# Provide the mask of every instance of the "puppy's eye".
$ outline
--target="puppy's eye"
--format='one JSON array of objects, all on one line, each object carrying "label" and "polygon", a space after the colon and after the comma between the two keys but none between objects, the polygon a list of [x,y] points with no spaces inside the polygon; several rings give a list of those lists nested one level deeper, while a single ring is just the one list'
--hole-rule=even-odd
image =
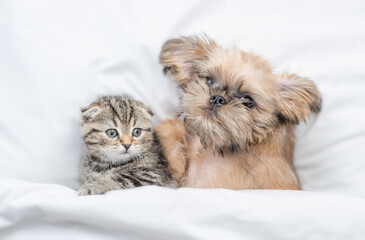
[{"label": "puppy's eye", "polygon": [[114,138],[118,136],[118,132],[114,129],[108,129],[107,131],[106,129],[106,133],[108,137],[113,138]]},{"label": "puppy's eye", "polygon": [[132,136],[137,137],[141,135],[142,130],[139,128],[134,128],[132,132]]},{"label": "puppy's eye", "polygon": [[206,83],[209,87],[210,86],[215,82],[213,82],[213,78],[209,76],[205,76],[207,77],[204,77],[206,81]]},{"label": "puppy's eye", "polygon": [[205,80],[207,85],[209,86],[213,85],[214,82],[212,77],[210,76],[205,76],[199,75],[198,77]]},{"label": "puppy's eye", "polygon": [[244,95],[239,98],[242,100],[242,104],[246,107],[248,108],[252,108],[255,104],[254,100],[249,96],[248,95]]}]

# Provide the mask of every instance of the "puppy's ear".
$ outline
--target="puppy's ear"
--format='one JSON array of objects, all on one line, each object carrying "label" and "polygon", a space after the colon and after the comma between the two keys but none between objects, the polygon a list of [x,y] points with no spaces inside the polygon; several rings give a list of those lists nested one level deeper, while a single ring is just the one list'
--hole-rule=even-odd
[{"label": "puppy's ear", "polygon": [[205,36],[194,35],[194,36],[183,37],[174,39],[171,39],[164,43],[159,56],[160,62],[163,66],[163,70],[165,74],[171,73],[175,79],[178,85],[184,84],[189,77],[196,71],[195,67],[196,61],[207,59],[209,54],[213,49],[219,47],[216,43]]},{"label": "puppy's ear", "polygon": [[298,123],[305,120],[312,112],[316,113],[321,110],[321,96],[315,84],[311,80],[289,73],[285,72],[277,75],[278,87],[278,91],[280,96],[279,109],[279,118],[285,122]]}]

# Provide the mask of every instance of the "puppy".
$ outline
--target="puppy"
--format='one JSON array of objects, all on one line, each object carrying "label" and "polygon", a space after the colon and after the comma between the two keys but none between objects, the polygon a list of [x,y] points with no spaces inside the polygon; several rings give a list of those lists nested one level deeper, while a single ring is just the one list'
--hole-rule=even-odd
[{"label": "puppy", "polygon": [[278,74],[274,73],[269,63],[259,56],[242,51],[236,48],[228,49],[223,48],[212,40],[205,36],[190,36],[169,40],[163,45],[160,55],[160,59],[164,72],[172,75],[180,89],[180,114],[183,120],[176,119],[163,121],[156,130],[169,164],[169,171],[182,187],[241,189],[300,189],[300,183],[292,162],[295,136],[294,131],[295,125],[304,120],[313,112],[318,113],[321,108],[321,96],[315,84],[306,78],[286,72]]}]

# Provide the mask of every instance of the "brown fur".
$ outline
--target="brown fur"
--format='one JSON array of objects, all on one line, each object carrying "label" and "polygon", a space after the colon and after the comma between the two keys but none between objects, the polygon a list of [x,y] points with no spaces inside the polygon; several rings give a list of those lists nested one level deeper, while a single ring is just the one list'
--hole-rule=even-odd
[{"label": "brown fur", "polygon": [[[300,189],[300,184],[292,163],[294,146],[294,125],[304,120],[313,112],[319,112],[321,107],[321,99],[320,94],[313,82],[309,80],[290,73],[274,74],[269,63],[259,56],[236,49],[225,49],[205,36],[192,36],[168,40],[161,49],[160,60],[165,72],[172,74],[181,91],[180,114],[185,122],[178,119],[163,121],[156,129],[157,134],[160,139],[164,152],[168,160],[170,173],[179,182],[181,186],[209,188],[250,189],[258,188],[273,189]],[[227,103],[219,107],[213,107],[209,102],[211,95],[221,95]],[[243,102],[253,100],[253,107],[249,107]],[[209,85],[207,79],[211,79],[213,83]]]}]

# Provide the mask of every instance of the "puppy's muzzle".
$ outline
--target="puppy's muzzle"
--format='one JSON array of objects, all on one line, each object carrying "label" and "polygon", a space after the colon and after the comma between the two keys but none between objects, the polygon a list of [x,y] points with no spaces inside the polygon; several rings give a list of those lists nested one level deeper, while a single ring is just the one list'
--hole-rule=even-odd
[{"label": "puppy's muzzle", "polygon": [[219,95],[214,95],[210,97],[209,101],[211,105],[215,107],[219,107],[226,104],[226,102],[225,98]]}]

